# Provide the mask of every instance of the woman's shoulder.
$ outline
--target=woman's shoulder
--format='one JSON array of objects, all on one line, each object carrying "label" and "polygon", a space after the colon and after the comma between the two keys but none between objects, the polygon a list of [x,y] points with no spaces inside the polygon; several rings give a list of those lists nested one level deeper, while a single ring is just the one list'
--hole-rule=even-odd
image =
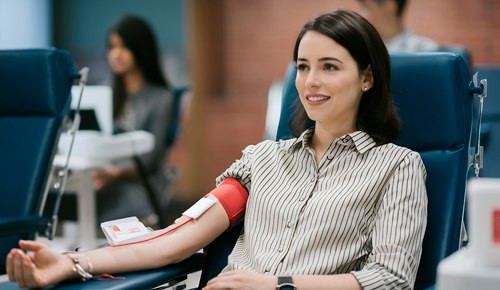
[{"label": "woman's shoulder", "polygon": [[372,148],[372,153],[381,156],[385,156],[385,158],[389,158],[394,160],[396,164],[403,164],[401,163],[410,164],[415,164],[419,166],[424,167],[423,162],[419,153],[409,148],[397,145],[393,143],[388,143]]},{"label": "woman's shoulder", "polygon": [[251,153],[261,155],[268,155],[275,154],[277,150],[286,150],[295,142],[296,138],[291,139],[275,141],[271,140],[265,140],[260,142],[256,144],[248,145],[243,151],[247,153]]},{"label": "woman's shoulder", "polygon": [[141,91],[144,96],[149,98],[158,99],[165,99],[165,98],[169,99],[173,97],[171,90],[166,87],[146,82],[146,84],[145,82]]}]

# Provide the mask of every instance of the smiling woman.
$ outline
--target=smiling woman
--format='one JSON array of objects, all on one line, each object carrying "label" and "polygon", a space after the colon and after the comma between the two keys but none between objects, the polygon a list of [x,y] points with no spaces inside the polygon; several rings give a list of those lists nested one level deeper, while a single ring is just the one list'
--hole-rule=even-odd
[{"label": "smiling woman", "polygon": [[[317,93],[318,87],[311,87],[311,80],[324,86],[319,90],[324,90],[334,86],[345,85],[344,90],[352,90],[343,92],[335,91],[335,98],[353,98],[357,99],[348,112],[342,112],[348,121],[354,119],[353,129],[366,131],[379,144],[395,142],[398,138],[401,125],[392,101],[390,85],[391,76],[389,55],[381,38],[373,26],[363,18],[339,11],[338,15],[326,14],[311,20],[303,28],[297,39],[294,51],[294,60],[298,69],[296,85],[301,97],[302,105],[297,104],[297,116],[293,123],[292,131],[297,137],[301,134],[308,117],[316,122],[313,111],[309,112],[303,100],[306,94]],[[304,75],[304,70],[311,70],[311,62],[315,62],[315,69],[323,71],[323,75],[318,72],[318,79],[312,79],[308,81],[308,77],[316,77],[316,72],[312,76],[309,71]],[[340,101],[335,100],[330,106],[341,106],[348,100]],[[347,108],[338,107],[337,111],[343,111]],[[307,60],[307,55],[312,53],[311,59]]]}]

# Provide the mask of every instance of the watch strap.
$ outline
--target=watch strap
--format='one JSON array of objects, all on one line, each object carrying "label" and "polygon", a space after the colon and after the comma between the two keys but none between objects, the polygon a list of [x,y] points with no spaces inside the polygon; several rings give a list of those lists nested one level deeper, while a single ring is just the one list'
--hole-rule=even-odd
[{"label": "watch strap", "polygon": [[295,290],[296,288],[294,283],[292,277],[288,276],[279,276],[278,279],[278,284],[276,288],[278,290]]}]

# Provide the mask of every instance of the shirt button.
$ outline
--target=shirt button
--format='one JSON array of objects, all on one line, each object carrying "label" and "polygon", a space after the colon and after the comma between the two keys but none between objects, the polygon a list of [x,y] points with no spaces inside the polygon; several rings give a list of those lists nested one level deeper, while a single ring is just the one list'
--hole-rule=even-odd
[{"label": "shirt button", "polygon": [[311,179],[311,182],[315,182],[316,180],[315,176],[314,178],[313,176]]},{"label": "shirt button", "polygon": [[288,228],[290,228],[292,223],[289,221],[286,226]]},{"label": "shirt button", "polygon": [[282,252],[283,250],[283,248],[279,248],[279,250],[277,251]]}]

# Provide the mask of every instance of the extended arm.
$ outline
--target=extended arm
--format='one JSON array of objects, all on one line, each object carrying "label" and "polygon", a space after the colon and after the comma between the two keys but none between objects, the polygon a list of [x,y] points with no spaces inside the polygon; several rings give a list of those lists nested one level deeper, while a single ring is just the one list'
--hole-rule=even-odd
[{"label": "extended arm", "polygon": [[[86,252],[85,253],[93,265],[93,273],[95,274],[127,272],[159,267],[165,265],[182,261],[212,241],[229,227],[229,219],[221,203],[216,203],[196,220],[191,221],[171,234],[163,236],[151,241],[147,242],[118,247],[108,247]],[[33,288],[48,285],[69,278],[78,277],[72,270],[74,265],[71,259],[65,255],[59,254],[41,243],[20,241],[20,245],[22,249],[34,252],[27,255],[18,250],[13,249],[7,258],[7,271],[10,281],[16,281],[20,287],[26,287]],[[186,217],[182,217],[175,223],[182,223]],[[83,260],[83,265],[87,271],[88,267]]]}]

